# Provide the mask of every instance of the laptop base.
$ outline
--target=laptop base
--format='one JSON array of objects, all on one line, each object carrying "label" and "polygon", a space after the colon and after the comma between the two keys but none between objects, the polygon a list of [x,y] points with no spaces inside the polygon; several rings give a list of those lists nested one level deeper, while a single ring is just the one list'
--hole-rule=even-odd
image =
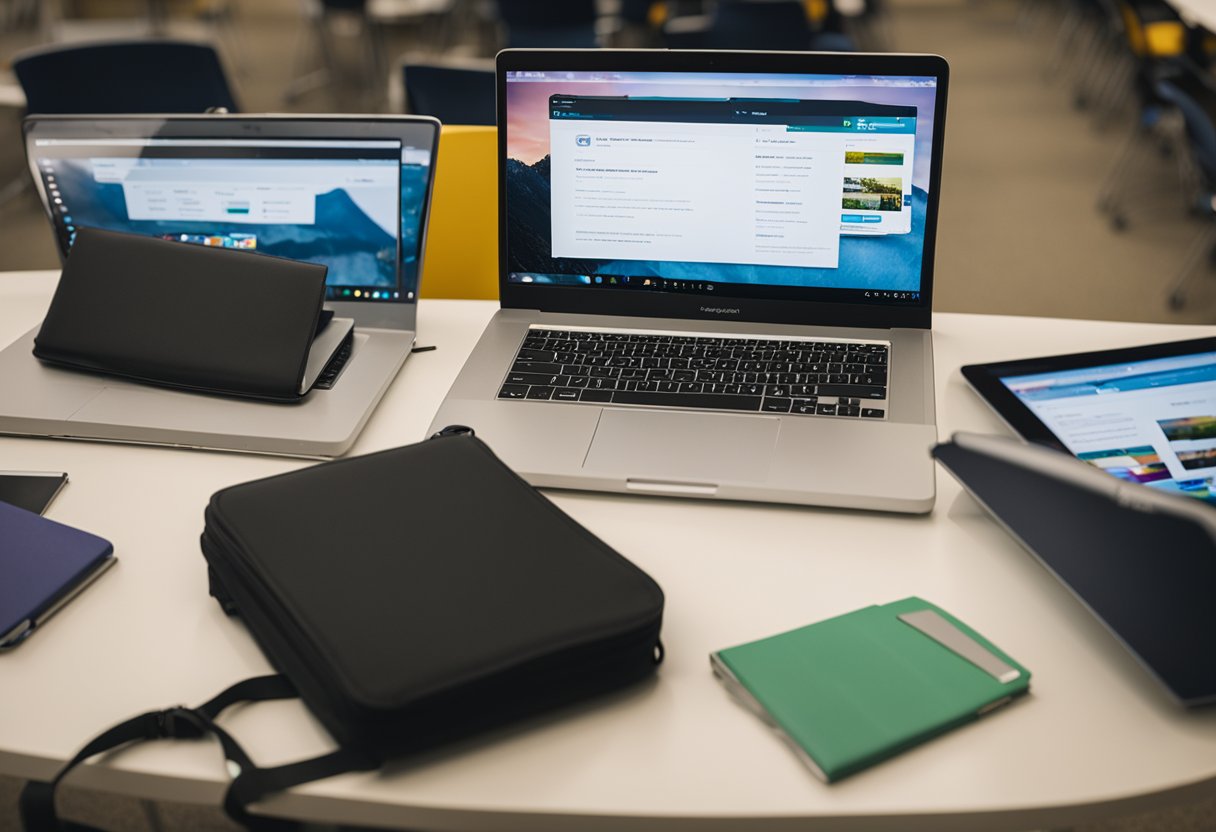
[{"label": "laptop base", "polygon": [[0,352],[0,376],[11,389],[25,390],[28,394],[0,403],[0,434],[106,441],[317,458],[340,456],[351,447],[375,406],[409,354],[414,340],[413,331],[355,330],[351,359],[332,390],[314,390],[298,403],[282,404],[242,400],[176,391],[46,366],[31,355],[37,327]]}]

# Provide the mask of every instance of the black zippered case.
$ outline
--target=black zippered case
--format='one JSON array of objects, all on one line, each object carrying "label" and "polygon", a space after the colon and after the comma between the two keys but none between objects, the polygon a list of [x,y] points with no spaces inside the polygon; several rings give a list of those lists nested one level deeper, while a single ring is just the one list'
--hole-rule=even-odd
[{"label": "black zippered case", "polygon": [[[331,462],[223,489],[210,498],[201,540],[213,595],[228,613],[238,614],[279,674],[244,680],[197,708],[181,707],[137,716],[97,737],[49,783],[31,783],[21,797],[26,829],[57,828],[53,793],[60,779],[86,757],[133,740],[216,735],[235,775],[223,803],[230,817],[250,828],[286,829],[290,823],[248,813],[247,805],[272,792],[345,771],[377,769],[387,758],[406,755],[624,687],[651,675],[664,657],[659,637],[665,596],[651,577],[587,531],[514,473],[467,429],[448,429],[419,444]],[[285,698],[298,695],[336,740],[339,749],[321,758],[260,769],[214,718],[233,702]]]},{"label": "black zippered case", "polygon": [[663,596],[654,580],[576,523],[504,465],[479,438],[468,434],[443,436],[410,446],[322,465],[225,489],[211,497],[201,544],[210,569],[212,593],[228,611],[239,613],[270,660],[294,682],[303,699],[338,742],[384,756],[414,751],[618,687],[650,674],[658,663]]}]

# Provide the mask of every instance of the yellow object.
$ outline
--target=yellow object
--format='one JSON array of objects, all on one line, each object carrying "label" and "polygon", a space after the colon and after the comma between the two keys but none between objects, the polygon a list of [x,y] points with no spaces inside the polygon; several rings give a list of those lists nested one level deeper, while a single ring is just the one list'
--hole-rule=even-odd
[{"label": "yellow object", "polygon": [[828,0],[804,0],[804,6],[809,23],[818,24],[827,18],[830,7]]},{"label": "yellow object", "polygon": [[427,298],[498,299],[498,271],[497,131],[495,127],[444,125],[441,130],[429,224],[420,285],[420,297]]},{"label": "yellow object", "polygon": [[1143,27],[1148,55],[1155,58],[1174,57],[1181,55],[1185,49],[1186,29],[1182,23],[1175,21],[1162,21],[1147,24]]},{"label": "yellow object", "polygon": [[1184,51],[1186,34],[1185,26],[1178,20],[1143,21],[1132,6],[1127,3],[1121,3],[1120,10],[1128,43],[1135,56],[1157,59],[1179,56]]}]

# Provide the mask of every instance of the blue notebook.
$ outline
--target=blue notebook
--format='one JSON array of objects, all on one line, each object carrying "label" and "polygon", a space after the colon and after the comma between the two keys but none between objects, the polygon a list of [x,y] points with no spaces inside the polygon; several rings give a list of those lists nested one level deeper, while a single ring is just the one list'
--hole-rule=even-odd
[{"label": "blue notebook", "polygon": [[10,648],[21,642],[42,623],[115,562],[112,545],[102,538],[47,519],[36,514],[0,501],[0,649]]}]

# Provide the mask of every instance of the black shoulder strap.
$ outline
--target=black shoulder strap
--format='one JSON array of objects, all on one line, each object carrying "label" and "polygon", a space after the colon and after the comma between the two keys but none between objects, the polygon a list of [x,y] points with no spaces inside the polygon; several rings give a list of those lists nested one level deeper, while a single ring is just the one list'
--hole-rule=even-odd
[{"label": "black shoulder strap", "polygon": [[339,773],[377,768],[380,762],[360,753],[342,748],[321,757],[270,768],[259,768],[230,734],[213,721],[223,710],[235,703],[291,698],[297,696],[296,689],[285,676],[278,674],[247,679],[230,687],[199,707],[192,709],[181,706],[136,716],[105,731],[80,750],[49,783],[30,781],[23,790],[20,799],[20,812],[25,832],[99,832],[90,827],[72,823],[61,823],[56,813],[54,802],[56,787],[72,769],[92,756],[131,742],[162,738],[197,739],[212,734],[218,738],[234,778],[225,795],[224,810],[233,820],[247,828],[272,832],[285,832],[299,828],[295,821],[255,816],[248,812],[248,805],[272,792]]}]

